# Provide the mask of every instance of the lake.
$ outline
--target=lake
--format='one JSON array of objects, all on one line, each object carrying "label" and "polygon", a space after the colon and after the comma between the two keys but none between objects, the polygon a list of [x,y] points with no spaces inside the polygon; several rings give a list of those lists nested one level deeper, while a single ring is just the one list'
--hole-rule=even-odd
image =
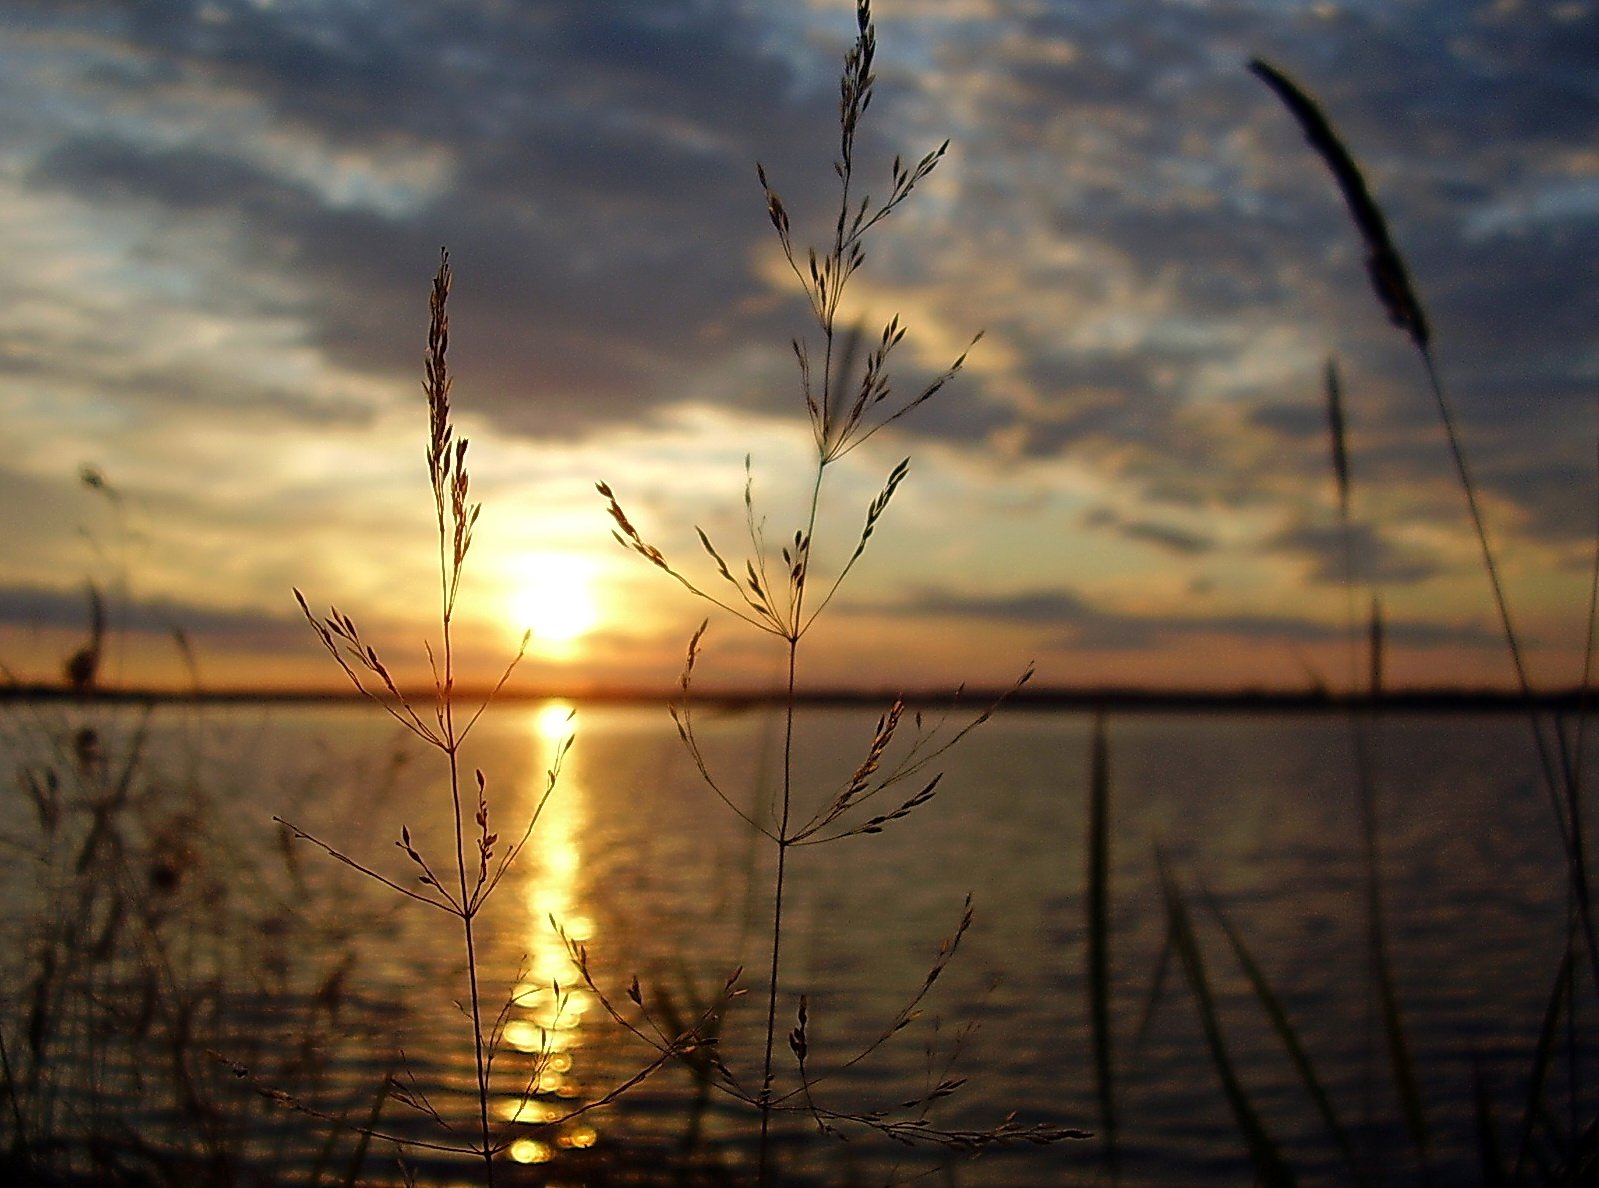
[{"label": "lake", "polygon": [[[454,868],[449,792],[439,759],[371,706],[249,705],[155,708],[10,705],[4,712],[10,763],[57,776],[55,794],[7,779],[10,862],[0,884],[12,923],[4,1034],[16,1084],[24,1046],[57,1053],[51,1101],[24,1100],[27,1127],[67,1131],[122,1108],[149,1132],[179,1130],[197,1161],[215,1147],[274,1181],[331,1177],[360,1158],[364,1182],[403,1182],[391,1143],[360,1146],[313,1111],[424,1140],[448,1134],[378,1090],[388,1074],[458,1127],[476,1107],[459,926],[449,915],[391,892],[303,841],[286,844],[274,814],[415,892],[419,870],[396,843],[403,835],[436,872]],[[1209,905],[1225,913],[1282,1005],[1364,1167],[1391,1183],[1417,1179],[1367,954],[1366,872],[1351,722],[1339,714],[1116,714],[1110,717],[1109,1013],[1122,1184],[1238,1184],[1254,1176],[1184,964],[1170,947],[1156,851],[1184,892],[1227,1056],[1251,1105],[1302,1182],[1348,1183],[1351,1174]],[[552,921],[583,946],[602,995],[631,1023],[630,980],[658,1021],[693,1019],[742,968],[719,1042],[730,1072],[759,1088],[771,924],[772,851],[705,782],[663,708],[505,703],[481,718],[464,753],[466,772],[483,771],[497,862],[535,809],[564,734],[577,736],[534,829],[478,921],[479,964],[490,1017],[506,999],[493,1112],[513,1127],[512,1183],[748,1183],[758,1125],[749,1109],[673,1062],[603,1107],[543,1126],[627,1082],[653,1057],[583,984]],[[807,1071],[819,1107],[858,1114],[916,1098],[947,1078],[966,1081],[927,1116],[950,1129],[981,1130],[1005,1118],[1101,1131],[1088,993],[1088,798],[1091,718],[1078,712],[1004,709],[872,810],[892,810],[942,770],[935,797],[880,832],[792,850],[788,860],[776,1092],[797,1086],[787,1037],[805,995]],[[1530,1071],[1569,925],[1564,859],[1523,716],[1404,713],[1375,722],[1372,743],[1384,914],[1395,989],[1422,1098],[1434,1183],[1480,1181],[1473,1086],[1486,1085],[1503,1144],[1513,1153]],[[1099,1138],[956,1153],[899,1146],[858,1128],[842,1143],[795,1110],[775,1130],[784,1183],[1031,1185],[1110,1182]],[[735,808],[767,821],[780,785],[782,718],[775,710],[704,708],[695,719],[707,766]],[[795,797],[804,818],[830,802],[868,752],[877,712],[817,707],[798,716]],[[127,1047],[57,1003],[55,1032],[40,1041],[40,956],[53,942],[86,953],[119,928],[129,947],[81,976],[145,1030]],[[920,988],[971,894],[973,923],[913,1020],[857,1063]],[[122,786],[135,809],[115,847],[93,841],[95,796]],[[472,1165],[441,1152],[411,1151],[421,1182],[471,1182]],[[1553,1105],[1595,1115],[1555,1061]],[[1592,1063],[1591,994],[1568,1040]],[[96,1068],[87,1094],[66,1069]]]}]

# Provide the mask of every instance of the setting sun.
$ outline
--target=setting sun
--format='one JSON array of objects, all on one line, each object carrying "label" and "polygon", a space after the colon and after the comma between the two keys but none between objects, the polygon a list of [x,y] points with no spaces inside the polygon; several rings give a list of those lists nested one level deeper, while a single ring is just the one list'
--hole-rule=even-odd
[{"label": "setting sun", "polygon": [[525,555],[514,564],[507,575],[506,612],[515,634],[531,631],[531,650],[547,656],[566,656],[576,651],[578,641],[595,627],[602,617],[594,588],[594,565],[589,561],[569,554],[541,553]]}]

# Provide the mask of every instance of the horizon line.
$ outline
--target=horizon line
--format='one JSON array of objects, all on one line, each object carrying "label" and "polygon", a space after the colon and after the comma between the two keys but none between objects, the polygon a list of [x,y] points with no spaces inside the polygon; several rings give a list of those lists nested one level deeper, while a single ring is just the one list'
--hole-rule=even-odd
[{"label": "horizon line", "polygon": [[[1591,686],[1572,685],[1528,694],[1508,686],[1412,685],[1385,690],[1375,696],[1367,692],[1348,693],[1323,688],[1103,686],[1030,686],[1022,687],[957,687],[953,689],[834,687],[792,693],[794,704],[807,707],[887,704],[896,701],[917,705],[977,704],[1020,709],[1171,709],[1196,708],[1334,709],[1514,709],[1577,710],[1597,703]],[[0,701],[63,701],[88,703],[309,704],[356,704],[395,700],[374,697],[356,690],[317,686],[262,688],[231,686],[208,688],[106,687],[81,690],[53,683],[13,683],[0,685]],[[680,688],[621,686],[574,688],[493,689],[485,686],[456,688],[454,700],[475,703],[575,702],[580,704],[667,705],[684,701]],[[696,691],[687,699],[693,703],[722,706],[783,705],[792,696],[783,688],[719,687]],[[404,699],[420,705],[434,701],[437,691],[426,686],[400,690]]]}]

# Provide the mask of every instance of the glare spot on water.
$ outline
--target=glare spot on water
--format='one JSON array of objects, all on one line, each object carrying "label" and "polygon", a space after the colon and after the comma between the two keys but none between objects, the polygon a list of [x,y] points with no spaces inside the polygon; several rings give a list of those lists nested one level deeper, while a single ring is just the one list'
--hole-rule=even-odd
[{"label": "glare spot on water", "polygon": [[554,1157],[554,1149],[548,1144],[537,1140],[523,1139],[512,1143],[509,1152],[513,1160],[524,1164],[545,1163]]},{"label": "glare spot on water", "polygon": [[587,1149],[594,1146],[598,1137],[597,1133],[592,1127],[580,1126],[560,1136],[557,1141],[563,1146],[575,1149]]},{"label": "glare spot on water", "polygon": [[[538,856],[548,877],[567,882],[577,873],[581,864],[581,857],[575,846],[570,844],[565,846],[551,845]],[[534,901],[536,905],[545,905],[552,901],[563,902],[568,888],[563,885],[556,894],[551,896],[537,896]],[[563,924],[570,935],[571,928]]]},{"label": "glare spot on water", "polygon": [[499,1112],[504,1120],[517,1123],[536,1124],[544,1122],[555,1116],[556,1111],[543,1103],[532,1099],[510,1100],[504,1101]]},{"label": "glare spot on water", "polygon": [[530,1022],[523,1023],[522,1026],[532,1026],[552,1032],[574,1030],[580,1026],[580,1018],[589,1008],[591,1004],[588,994],[580,991],[573,991],[560,1002],[548,998],[528,1010]]},{"label": "glare spot on water", "polygon": [[532,1052],[544,1050],[545,1033],[544,1029],[532,1023],[521,1021],[512,1021],[505,1025],[503,1035],[504,1041],[523,1052]]},{"label": "glare spot on water", "polygon": [[574,710],[571,705],[561,702],[552,702],[541,707],[534,717],[534,732],[548,743],[558,743],[573,731],[571,723]]}]

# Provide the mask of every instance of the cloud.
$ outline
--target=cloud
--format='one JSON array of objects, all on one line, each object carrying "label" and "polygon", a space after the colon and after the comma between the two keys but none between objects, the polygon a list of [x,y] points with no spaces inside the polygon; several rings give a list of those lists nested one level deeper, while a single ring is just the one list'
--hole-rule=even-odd
[{"label": "cloud", "polygon": [[[231,610],[173,600],[155,599],[129,603],[115,602],[107,608],[108,620],[113,631],[166,634],[181,631],[190,638],[205,639],[212,646],[246,647],[257,650],[290,648],[303,649],[309,632],[302,619]],[[32,585],[0,585],[0,624],[33,630],[61,629],[88,632],[89,600],[87,584],[71,590]]]},{"label": "cloud", "polygon": [[[1089,602],[1069,590],[1035,590],[999,595],[964,594],[945,589],[925,588],[892,605],[851,605],[850,612],[951,618],[1048,628],[1056,634],[1056,647],[1086,650],[1137,650],[1189,636],[1229,637],[1239,646],[1248,643],[1311,644],[1342,640],[1348,633],[1342,625],[1294,615],[1227,614],[1203,615],[1118,613]],[[1469,624],[1439,623],[1417,620],[1397,620],[1386,625],[1388,641],[1399,646],[1431,646],[1502,647],[1502,639],[1491,630]]]},{"label": "cloud", "polygon": [[[121,68],[76,82],[80,96],[103,105],[89,129],[67,131],[34,163],[29,184],[111,210],[131,205],[162,221],[174,239],[199,215],[232,232],[231,249],[247,269],[294,276],[308,335],[335,365],[392,374],[410,367],[425,290],[440,243],[451,245],[459,277],[456,313],[485,402],[508,431],[550,436],[648,417],[651,408],[692,396],[692,377],[748,329],[768,329],[769,317],[744,315],[766,292],[749,263],[770,236],[752,166],[759,155],[797,210],[824,208],[834,98],[794,83],[788,63],[760,47],[759,28],[728,7],[545,4],[492,9],[476,5],[394,4],[375,25],[364,6],[287,7],[158,5],[132,20],[107,52]],[[340,180],[341,172],[381,173],[362,151],[374,142],[394,157],[448,162],[434,188],[395,206]],[[147,112],[141,121],[112,117],[117,104]],[[785,353],[786,331],[767,336],[777,357]],[[211,279],[239,293],[238,276]]]},{"label": "cloud", "polygon": [[[1069,475],[1087,491],[1070,514],[1117,494],[1113,527],[1142,563],[1153,547],[1183,561],[1222,547],[1200,517],[1275,506],[1270,524],[1231,517],[1227,539],[1268,568],[1328,579],[1337,549],[1311,513],[1328,484],[1320,369],[1335,355],[1345,375],[1358,503],[1399,511],[1361,536],[1364,568],[1397,585],[1439,576],[1441,562],[1398,542],[1463,529],[1424,374],[1369,294],[1358,241],[1331,181],[1287,114],[1243,68],[1252,53],[1277,61],[1320,98],[1370,176],[1435,321],[1442,372],[1505,544],[1572,551],[1590,532],[1591,394],[1599,380],[1599,296],[1580,263],[1599,253],[1599,13],[1589,7],[1422,3],[1096,5],[989,3],[882,5],[877,99],[863,134],[858,194],[882,194],[888,159],[954,138],[949,158],[871,243],[856,293],[871,319],[907,312],[896,390],[909,391],[985,330],[961,380],[898,427],[991,473]],[[831,235],[838,60],[849,25],[848,5],[753,6],[732,0],[319,3],[77,0],[6,8],[0,96],[14,117],[0,134],[0,240],[21,298],[0,315],[0,363],[31,432],[22,469],[45,474],[70,452],[151,448],[170,424],[188,433],[300,435],[309,457],[333,435],[389,426],[391,409],[415,398],[428,281],[443,244],[455,260],[451,351],[461,404],[503,438],[590,444],[626,432],[665,439],[685,409],[757,419],[797,413],[790,336],[808,329],[805,303],[774,257],[753,163],[763,160],[806,240]],[[1202,626],[1053,604],[1064,622],[1131,645]],[[1038,538],[1057,523],[1037,508],[1005,533]],[[1010,607],[1017,620],[1050,624],[1047,598]]]},{"label": "cloud", "polygon": [[1199,556],[1215,549],[1215,541],[1210,535],[1170,524],[1147,520],[1127,519],[1109,507],[1099,507],[1092,510],[1083,517],[1084,526],[1096,528],[1111,528],[1130,540],[1154,545],[1164,551],[1185,556]]},{"label": "cloud", "polygon": [[[1394,586],[1415,585],[1443,573],[1443,565],[1413,544],[1398,545],[1376,526],[1362,523],[1349,526],[1347,541],[1355,582]],[[1301,523],[1280,531],[1265,543],[1267,549],[1301,557],[1310,562],[1310,577],[1316,582],[1338,585],[1346,581],[1346,536],[1344,530],[1335,525]]]},{"label": "cloud", "polygon": [[[1358,243],[1330,180],[1289,119],[1241,68],[1251,52],[1279,58],[1321,97],[1370,173],[1439,328],[1439,353],[1464,421],[1489,433],[1489,450],[1515,439],[1547,449],[1561,467],[1571,463],[1569,398],[1599,380],[1592,327],[1599,322],[1599,296],[1570,261],[1592,254],[1599,185],[1583,122],[1599,112],[1598,64],[1599,20],[1591,11],[1504,19],[1490,6],[1414,5],[1396,8],[1224,5],[1089,14],[1068,6],[1041,6],[1007,37],[947,53],[947,73],[927,88],[927,103],[968,85],[981,94],[982,173],[951,226],[984,204],[990,219],[1032,217],[1035,227],[1011,283],[1038,305],[1050,305],[1050,286],[1075,292],[1053,326],[1019,316],[998,330],[1018,342],[1034,403],[1017,405],[1030,448],[1044,455],[1103,435],[1143,443],[1152,465],[1181,455],[1164,427],[1198,396],[1200,375],[1217,397],[1281,409],[1295,370],[1315,401],[1315,371],[1328,352],[1344,357],[1353,380],[1386,373],[1409,381],[1384,393],[1383,425],[1429,426],[1434,416],[1417,363],[1382,319],[1361,272]],[[1129,291],[1165,295],[1130,312],[1121,349],[1082,350],[1081,326],[1103,320],[1093,307]],[[1302,341],[1282,340],[1280,374],[1254,373],[1237,362],[1288,318],[1308,328]],[[1092,242],[1079,258],[1098,267],[1059,267],[1047,243]],[[1508,485],[1501,490],[1542,523],[1563,518],[1526,502],[1551,494]],[[1557,41],[1562,46],[1552,80],[1530,66]],[[1257,429],[1281,430],[1282,421],[1256,420]]]},{"label": "cloud", "polygon": [[1121,530],[1129,539],[1150,543],[1171,552],[1186,555],[1198,555],[1210,551],[1214,546],[1214,542],[1203,534],[1156,523],[1133,521],[1123,525]]},{"label": "cloud", "polygon": [[[95,19],[105,29],[103,63],[72,88],[99,119],[80,121],[46,153],[32,181],[107,207],[135,201],[183,218],[199,212],[226,219],[251,266],[296,275],[309,336],[337,364],[400,377],[437,245],[450,243],[459,265],[458,319],[486,402],[507,431],[576,434],[686,399],[733,342],[756,341],[770,354],[751,386],[717,389],[716,400],[754,408],[768,383],[790,384],[783,343],[802,322],[794,292],[775,302],[750,260],[769,245],[751,165],[764,158],[792,208],[827,217],[837,45],[774,47],[769,24],[737,4],[392,3],[378,22],[367,7],[171,3],[137,9],[81,4],[73,22],[32,9],[40,37]],[[1461,399],[1470,418],[1512,414],[1535,433],[1547,401],[1581,382],[1580,327],[1592,324],[1595,300],[1566,263],[1596,235],[1592,206],[1563,218],[1512,220],[1513,233],[1470,234],[1513,161],[1525,168],[1581,146],[1589,122],[1531,114],[1599,103],[1577,69],[1593,20],[1495,21],[1490,10],[1425,4],[1394,15],[1228,4],[1133,13],[1048,4],[1026,13],[996,6],[959,15],[964,39],[936,42],[904,16],[908,48],[926,44],[934,65],[913,76],[884,49],[887,120],[975,127],[956,148],[953,200],[921,266],[946,278],[997,264],[981,255],[989,225],[1020,227],[1008,283],[1042,308],[1107,307],[1060,322],[1003,311],[986,325],[1028,360],[1017,380],[1035,399],[1023,407],[989,381],[912,431],[982,441],[1020,419],[1031,452],[1046,456],[1096,434],[1145,440],[1158,453],[1165,415],[1240,350],[1217,331],[1261,321],[1292,298],[1321,304],[1339,327],[1373,320],[1364,289],[1340,290],[1291,261],[1338,261],[1356,250],[1328,182],[1268,95],[1241,71],[1248,50],[1299,49],[1294,63],[1371,153],[1400,206],[1400,235],[1462,357]],[[1495,70],[1528,66],[1559,44],[1564,91],[1529,73],[1513,104],[1488,91]],[[1516,332],[1523,348],[1494,375],[1490,329]],[[410,158],[430,180],[400,201],[385,200]],[[869,123],[865,158],[885,154],[892,124]],[[1515,276],[1526,287],[1504,302],[1483,277]],[[1082,265],[1061,270],[1054,247],[1084,244]],[[1124,327],[1116,344],[1082,336],[1094,323]],[[960,287],[935,297],[961,325]],[[1408,176],[1388,158],[1419,142]],[[1240,371],[1234,396],[1265,397]]]}]

